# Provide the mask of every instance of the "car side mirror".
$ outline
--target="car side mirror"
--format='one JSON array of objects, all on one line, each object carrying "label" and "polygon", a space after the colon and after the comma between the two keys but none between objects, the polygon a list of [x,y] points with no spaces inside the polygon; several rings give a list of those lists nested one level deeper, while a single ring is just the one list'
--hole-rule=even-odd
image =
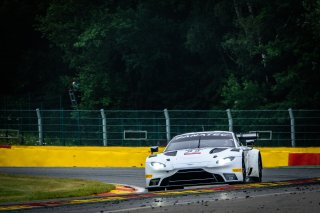
[{"label": "car side mirror", "polygon": [[153,152],[158,152],[159,151],[158,146],[153,146],[155,147],[150,147],[151,154],[155,153]]}]

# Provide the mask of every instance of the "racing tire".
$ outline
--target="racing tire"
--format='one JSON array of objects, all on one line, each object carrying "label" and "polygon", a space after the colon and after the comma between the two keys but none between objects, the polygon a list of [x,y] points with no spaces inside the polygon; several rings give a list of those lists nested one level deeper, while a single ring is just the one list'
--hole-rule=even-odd
[{"label": "racing tire", "polygon": [[263,170],[262,164],[262,160],[260,152],[259,154],[258,160],[258,164],[259,176],[257,177],[251,177],[251,181],[256,182],[262,182],[262,168]]},{"label": "racing tire", "polygon": [[173,190],[180,189],[184,189],[184,187],[182,186],[169,186],[171,187],[166,187],[166,190]]},{"label": "racing tire", "polygon": [[246,168],[244,158],[244,154],[242,154],[242,172],[243,178],[242,183],[246,183],[247,181]]},{"label": "racing tire", "polygon": [[158,191],[163,191],[166,189],[163,187],[155,187],[151,188],[147,188],[148,193],[149,192]]}]

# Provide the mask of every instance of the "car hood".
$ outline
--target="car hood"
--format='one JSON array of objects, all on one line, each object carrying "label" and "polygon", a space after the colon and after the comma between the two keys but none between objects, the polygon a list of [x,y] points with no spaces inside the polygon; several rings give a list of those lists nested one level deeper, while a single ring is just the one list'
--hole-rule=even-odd
[{"label": "car hood", "polygon": [[228,157],[232,156],[237,157],[241,156],[241,150],[236,148],[198,148],[194,149],[187,149],[169,152],[162,153],[155,156],[147,159],[147,162],[161,162],[167,165],[168,169],[195,168],[200,167],[205,167],[210,165],[217,160],[221,158]]}]

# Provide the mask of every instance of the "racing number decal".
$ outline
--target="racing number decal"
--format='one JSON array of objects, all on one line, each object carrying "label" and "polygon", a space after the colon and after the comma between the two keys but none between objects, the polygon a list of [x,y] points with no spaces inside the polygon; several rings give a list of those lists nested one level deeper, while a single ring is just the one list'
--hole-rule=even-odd
[{"label": "racing number decal", "polygon": [[188,149],[190,150],[185,150],[187,151],[183,154],[186,155],[201,154],[200,150],[201,152],[201,149]]}]

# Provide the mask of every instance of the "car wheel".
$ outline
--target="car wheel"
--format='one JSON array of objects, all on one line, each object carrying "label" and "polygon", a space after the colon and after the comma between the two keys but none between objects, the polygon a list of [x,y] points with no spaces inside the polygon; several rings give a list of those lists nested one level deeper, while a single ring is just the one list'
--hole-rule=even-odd
[{"label": "car wheel", "polygon": [[251,181],[258,182],[262,182],[262,163],[261,154],[259,153],[258,161],[258,165],[259,175],[258,177],[254,177],[250,178],[253,180]]},{"label": "car wheel", "polygon": [[166,188],[168,190],[184,189],[184,187],[182,186],[171,186]]},{"label": "car wheel", "polygon": [[242,183],[246,183],[247,181],[246,168],[244,158],[244,154],[242,154],[242,171],[243,179]]},{"label": "car wheel", "polygon": [[148,192],[159,191],[163,191],[166,189],[163,187],[154,187],[152,188],[147,188]]}]

